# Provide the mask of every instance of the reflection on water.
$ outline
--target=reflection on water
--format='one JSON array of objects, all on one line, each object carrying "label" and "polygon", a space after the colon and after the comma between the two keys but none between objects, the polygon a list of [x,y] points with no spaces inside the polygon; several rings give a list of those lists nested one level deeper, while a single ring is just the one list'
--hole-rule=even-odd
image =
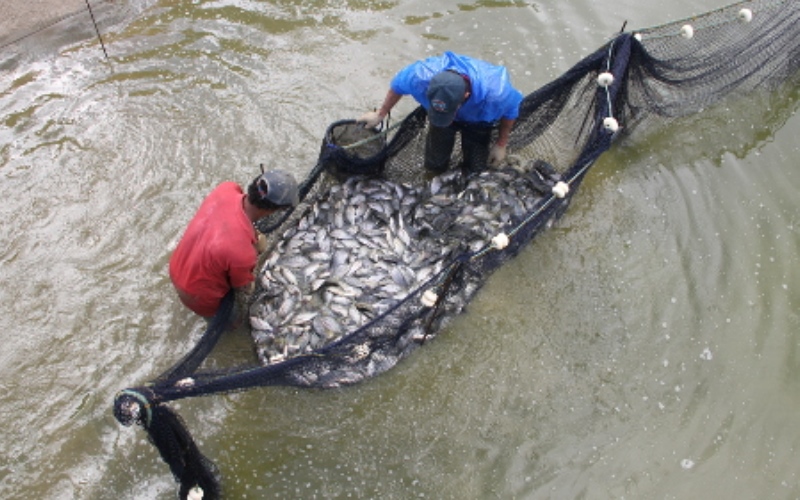
[{"label": "reflection on water", "polygon": [[[686,497],[791,498],[800,495],[795,467],[800,439],[794,420],[798,409],[798,251],[797,86],[760,102],[730,103],[731,113],[710,113],[644,138],[632,138],[605,155],[590,174],[563,221],[495,275],[466,313],[433,342],[381,378],[342,391],[275,388],[181,402],[177,406],[204,452],[220,466],[228,498],[299,497],[463,498]],[[110,414],[115,391],[151,379],[186,352],[204,326],[177,302],[165,271],[169,253],[202,197],[221,180],[250,181],[260,163],[280,165],[301,177],[313,166],[326,125],[379,104],[392,73],[412,59],[450,48],[507,64],[519,88],[530,91],[552,79],[600,44],[628,18],[633,28],[660,23],[722,5],[708,0],[696,3],[621,2],[609,10],[590,2],[441,2],[316,2],[161,1],[135,18],[105,28],[109,63],[92,37],[62,47],[58,55],[31,56],[0,72],[0,172],[5,200],[0,210],[6,229],[0,237],[3,330],[0,368],[3,388],[0,493],[4,498],[174,498],[175,485],[141,429],[121,428]],[[234,331],[220,345],[212,363],[223,366],[254,360],[246,332]]]}]

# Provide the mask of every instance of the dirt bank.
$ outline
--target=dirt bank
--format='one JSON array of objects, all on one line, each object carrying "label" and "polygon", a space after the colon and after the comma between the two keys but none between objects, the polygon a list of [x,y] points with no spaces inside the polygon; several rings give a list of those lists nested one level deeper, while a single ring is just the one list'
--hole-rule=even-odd
[{"label": "dirt bank", "polygon": [[[12,42],[19,38],[51,25],[68,16],[87,9],[86,0],[4,0],[0,9],[0,45],[4,45]],[[90,0],[93,5],[96,0]]]}]

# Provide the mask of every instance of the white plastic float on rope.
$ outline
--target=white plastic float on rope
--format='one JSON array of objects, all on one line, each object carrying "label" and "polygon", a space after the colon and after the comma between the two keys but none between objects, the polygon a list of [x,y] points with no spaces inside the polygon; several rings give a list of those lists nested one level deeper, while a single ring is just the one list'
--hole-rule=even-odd
[{"label": "white plastic float on rope", "polygon": [[204,491],[198,486],[193,486],[195,487],[191,488],[187,495],[187,500],[202,500],[204,496]]},{"label": "white plastic float on rope", "polygon": [[193,387],[195,383],[194,379],[190,377],[187,377],[180,380],[179,380],[175,383],[175,387],[182,388],[189,388]]},{"label": "white plastic float on rope", "polygon": [[619,125],[616,119],[612,117],[608,117],[603,120],[603,125],[605,129],[613,133],[613,132],[617,132],[619,128]]},{"label": "white plastic float on rope", "polygon": [[500,233],[493,237],[491,241],[491,246],[496,249],[501,250],[507,247],[509,240],[508,236],[504,233]]},{"label": "white plastic float on rope", "polygon": [[690,24],[686,24],[681,27],[680,34],[683,38],[689,39],[693,38],[694,34],[694,29]]},{"label": "white plastic float on rope", "polygon": [[552,191],[554,195],[558,198],[564,198],[569,192],[569,185],[563,181],[559,181],[553,186]]},{"label": "white plastic float on rope", "polygon": [[597,80],[598,85],[604,88],[607,88],[614,83],[614,77],[612,73],[608,72],[604,72],[598,75]]},{"label": "white plastic float on rope", "polygon": [[433,307],[438,300],[438,294],[430,288],[424,292],[420,300],[422,304],[426,307]]},{"label": "white plastic float on rope", "polygon": [[739,11],[738,16],[739,19],[744,22],[747,23],[751,22],[753,17],[753,11],[747,8],[744,8]]},{"label": "white plastic float on rope", "polygon": [[[598,75],[597,80],[598,85],[603,88],[606,89],[613,84],[614,80],[613,74],[609,72],[603,72]],[[613,133],[619,129],[619,125],[616,119],[612,117],[608,117],[603,120],[603,125],[605,129]]]}]

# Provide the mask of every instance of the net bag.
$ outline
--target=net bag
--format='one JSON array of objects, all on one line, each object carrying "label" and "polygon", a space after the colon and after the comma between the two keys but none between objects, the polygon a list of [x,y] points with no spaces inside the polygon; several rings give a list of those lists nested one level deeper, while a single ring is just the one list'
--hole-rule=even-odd
[{"label": "net bag", "polygon": [[319,157],[319,161],[324,164],[325,171],[342,179],[358,175],[377,175],[382,173],[388,156],[385,137],[378,129],[367,128],[353,120],[341,120],[330,125],[326,131]]}]

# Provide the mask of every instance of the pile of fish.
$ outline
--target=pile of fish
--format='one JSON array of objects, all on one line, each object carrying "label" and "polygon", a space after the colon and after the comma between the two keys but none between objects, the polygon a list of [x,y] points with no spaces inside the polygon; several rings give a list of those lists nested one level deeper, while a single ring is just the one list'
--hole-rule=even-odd
[{"label": "pile of fish", "polygon": [[[258,291],[249,310],[252,334],[259,360],[264,366],[317,350],[355,331],[402,301],[443,269],[457,255],[481,250],[489,244],[492,237],[514,225],[531,212],[542,197],[542,179],[523,172],[510,169],[486,171],[467,180],[457,170],[441,174],[420,188],[379,178],[353,177],[332,186],[309,206],[295,225],[284,232],[258,274]],[[447,311],[460,311],[478,286],[474,286],[457,297],[459,304],[449,306]]]}]

